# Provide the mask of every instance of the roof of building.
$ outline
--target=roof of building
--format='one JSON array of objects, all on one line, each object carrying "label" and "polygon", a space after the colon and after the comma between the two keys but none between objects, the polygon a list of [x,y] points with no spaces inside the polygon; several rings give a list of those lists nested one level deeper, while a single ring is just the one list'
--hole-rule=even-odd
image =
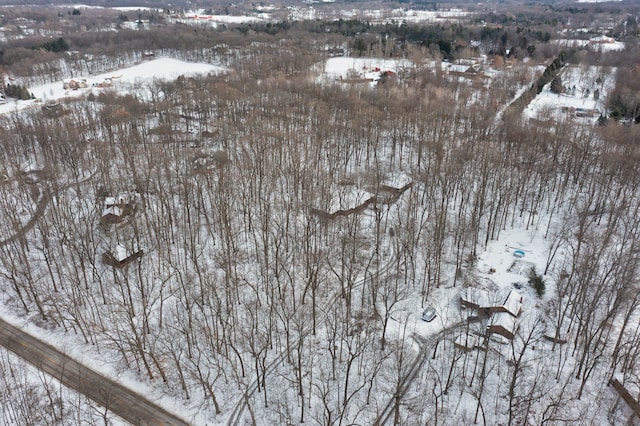
[{"label": "roof of building", "polygon": [[124,212],[123,208],[120,207],[116,205],[112,205],[103,209],[102,216],[112,215],[114,216],[118,216],[118,217],[122,216]]},{"label": "roof of building", "polygon": [[467,304],[471,304],[480,307],[486,307],[490,305],[490,296],[488,291],[481,289],[473,287],[468,287],[462,292],[461,297],[462,302]]},{"label": "roof of building", "polygon": [[488,327],[500,327],[514,335],[517,328],[517,323],[515,317],[506,312],[496,312],[491,315],[488,322]]},{"label": "roof of building", "polygon": [[518,316],[522,310],[522,297],[520,293],[512,289],[507,295],[502,305],[507,312],[514,316]]}]

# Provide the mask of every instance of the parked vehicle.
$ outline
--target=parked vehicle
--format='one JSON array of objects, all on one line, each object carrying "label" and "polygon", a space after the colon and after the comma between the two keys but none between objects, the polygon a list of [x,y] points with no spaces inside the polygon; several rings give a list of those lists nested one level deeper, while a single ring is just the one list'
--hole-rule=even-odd
[{"label": "parked vehicle", "polygon": [[433,320],[436,316],[436,311],[434,307],[432,306],[427,306],[427,307],[422,313],[421,319],[424,321],[429,322]]}]

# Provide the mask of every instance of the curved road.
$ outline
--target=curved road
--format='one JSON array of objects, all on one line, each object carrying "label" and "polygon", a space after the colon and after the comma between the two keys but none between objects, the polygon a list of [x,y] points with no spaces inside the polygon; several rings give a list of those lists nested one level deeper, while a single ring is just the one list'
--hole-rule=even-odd
[{"label": "curved road", "polygon": [[88,177],[80,181],[66,184],[60,187],[55,191],[51,191],[47,188],[43,190],[42,195],[31,218],[27,222],[26,224],[13,235],[5,239],[0,241],[0,247],[25,237],[26,234],[34,227],[37,222],[43,215],[49,203],[57,193],[77,185],[83,184],[87,182],[95,176],[95,172]]},{"label": "curved road", "polygon": [[90,369],[48,344],[26,333],[18,328],[0,318],[0,344],[40,370],[48,374],[66,386],[84,395],[134,425],[165,425],[186,426],[190,424],[122,385]]}]

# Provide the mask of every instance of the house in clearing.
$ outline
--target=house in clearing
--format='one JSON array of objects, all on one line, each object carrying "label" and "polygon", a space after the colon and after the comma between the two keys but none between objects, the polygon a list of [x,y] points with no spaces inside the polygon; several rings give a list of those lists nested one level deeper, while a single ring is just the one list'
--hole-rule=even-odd
[{"label": "house in clearing", "polygon": [[511,290],[506,294],[501,304],[495,305],[488,308],[490,313],[508,313],[515,317],[519,316],[522,311],[522,296],[517,291]]},{"label": "house in clearing", "polygon": [[488,291],[477,288],[469,287],[462,292],[460,298],[461,305],[466,308],[476,309],[481,316],[488,318],[487,325],[487,332],[501,335],[509,339],[513,339],[518,327],[517,317],[522,313],[523,300],[521,294],[511,289],[508,293],[499,293],[492,295]]},{"label": "house in clearing", "polygon": [[517,317],[522,313],[522,298],[521,294],[511,289],[502,300],[502,302],[488,308],[491,315],[488,320],[487,329],[488,333],[493,333],[501,335],[509,339],[513,339],[518,327]]},{"label": "house in clearing", "polygon": [[475,309],[489,317],[492,313],[507,312],[515,317],[519,316],[522,310],[522,297],[517,291],[511,290],[505,294],[500,294],[492,295],[486,290],[473,287],[468,287],[460,294],[460,303],[465,308]]}]

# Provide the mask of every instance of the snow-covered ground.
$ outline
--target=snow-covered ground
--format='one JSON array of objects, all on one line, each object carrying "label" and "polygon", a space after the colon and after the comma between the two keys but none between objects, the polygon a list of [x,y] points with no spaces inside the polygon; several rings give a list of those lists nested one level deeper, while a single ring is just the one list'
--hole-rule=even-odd
[{"label": "snow-covered ground", "polygon": [[564,90],[561,94],[552,93],[550,89],[550,83],[545,86],[542,91],[529,105],[524,112],[525,116],[529,118],[544,119],[553,118],[557,119],[570,118],[589,123],[593,123],[600,115],[606,111],[606,98],[615,85],[615,68],[592,66],[587,67],[570,65],[566,67],[560,72],[560,76]]},{"label": "snow-covered ground", "polygon": [[413,24],[431,22],[456,21],[468,16],[472,15],[472,13],[457,9],[433,11],[396,9],[388,13],[383,13],[386,15],[373,20],[373,23],[378,24],[399,23],[409,23]]},{"label": "snow-covered ground", "polygon": [[175,21],[190,24],[200,24],[204,23],[214,25],[212,26],[217,26],[217,24],[237,24],[246,23],[265,22],[271,19],[271,16],[267,13],[262,13],[250,16],[248,15],[216,15],[206,14],[204,10],[200,10],[196,11],[190,11],[185,13],[183,18],[180,18]]},{"label": "snow-covered ground", "polygon": [[594,51],[606,52],[615,51],[621,51],[625,49],[625,43],[605,37],[596,37],[590,40],[574,39],[561,39],[553,40],[553,42],[565,47],[576,48],[587,48]]},{"label": "snow-covered ground", "polygon": [[0,115],[48,103],[58,102],[67,98],[78,98],[86,95],[92,91],[96,93],[103,89],[96,87],[109,81],[113,90],[135,90],[134,86],[155,80],[170,80],[182,75],[189,76],[208,74],[217,74],[225,72],[226,68],[204,63],[191,63],[171,58],[160,58],[146,61],[134,66],[103,74],[77,77],[73,80],[79,81],[86,80],[87,88],[74,90],[64,89],[64,81],[58,81],[38,86],[27,88],[35,96],[35,100],[22,101],[9,99],[7,103],[0,106]]},{"label": "snow-covered ground", "polygon": [[371,86],[375,86],[383,73],[390,71],[396,74],[400,73],[405,69],[412,67],[413,63],[409,60],[401,59],[366,58],[344,57],[329,58],[321,67],[323,72],[320,76],[320,80],[340,81],[359,80],[368,81]]},{"label": "snow-covered ground", "polygon": [[[539,300],[532,288],[520,284],[527,281],[527,267],[534,265],[539,274],[543,272],[549,248],[542,229],[525,229],[517,226],[513,229],[502,230],[499,240],[489,242],[485,250],[479,253],[476,269],[470,267],[470,275],[476,275],[482,287],[496,291],[514,288],[514,283],[519,285],[524,299],[524,317],[540,311],[536,305],[543,304],[553,293],[553,281],[548,279],[547,295]],[[141,393],[197,424],[209,424],[212,420],[206,417],[210,411],[198,413],[197,404],[201,395],[194,395],[191,407],[178,398],[173,399],[151,385],[142,384],[132,374],[119,372],[118,366],[105,361],[111,354],[107,351],[96,353],[78,338],[66,334],[43,331],[31,323],[29,318],[14,318],[13,322],[70,353],[75,358],[81,360],[109,376],[116,378]],[[162,58],[111,73],[85,77],[90,88],[70,91],[63,89],[63,82],[57,82],[29,89],[43,102],[53,102],[65,98],[85,95],[91,90],[103,90],[91,87],[110,78],[116,89],[138,90],[151,80],[175,78],[180,75],[191,75],[224,72],[224,69],[207,64],[188,63],[167,58]],[[428,323],[420,320],[423,303],[420,296],[408,295],[393,307],[387,336],[390,341],[401,341],[405,329],[427,338],[458,323],[465,316],[459,305],[459,293],[463,285],[462,281],[457,288],[446,285],[432,290],[427,301],[436,307],[438,315],[434,321]],[[593,89],[600,88],[600,99],[604,98],[614,83],[615,71],[594,67],[585,68],[569,67],[562,72],[563,84],[571,89],[576,86],[576,94],[560,96],[549,93],[548,88],[533,102],[526,113],[533,117],[563,108],[595,108],[598,104],[593,98]],[[411,61],[368,58],[331,58],[324,63],[324,78],[334,81],[342,79],[370,79],[373,85],[383,71],[399,72],[404,68],[412,66]],[[339,193],[331,200],[331,209],[353,208],[369,195],[359,188],[350,186],[338,189]],[[5,113],[40,104],[33,101],[20,101],[0,107],[0,111]],[[253,405],[261,424],[267,424],[274,411],[265,410],[261,404]],[[388,181],[397,188],[411,181],[404,172],[396,172]],[[496,369],[509,370],[502,353],[493,362]],[[281,387],[270,384],[272,391],[285,391],[291,387],[284,374]],[[474,403],[462,399],[463,410],[468,414],[475,408]],[[510,269],[516,260],[514,250],[521,250],[524,254],[517,264],[520,268]],[[498,384],[488,382],[488,393],[498,393]],[[373,395],[385,403],[389,398],[388,394]],[[493,413],[489,419],[502,419],[503,413]],[[582,88],[590,90],[591,96],[582,97]],[[313,374],[322,374],[323,370],[314,366]],[[599,395],[597,391],[589,389],[589,396]],[[400,208],[394,207],[399,218],[403,213]],[[557,103],[562,96],[566,98],[566,104]],[[277,374],[271,374],[271,381],[279,380]],[[459,414],[454,419],[469,418]],[[542,357],[544,352],[533,352]],[[229,412],[229,406],[225,406],[225,413]],[[364,400],[357,403],[364,407]],[[317,361],[321,366],[320,355]],[[498,406],[496,395],[496,411]]]},{"label": "snow-covered ground", "polygon": [[[84,343],[79,335],[56,332],[52,332],[35,325],[28,316],[20,318],[3,312],[2,317],[6,321],[43,341],[47,342],[89,368],[120,383],[139,394],[143,395],[151,401],[173,413],[176,413],[194,424],[206,424],[206,419],[198,414],[197,410],[191,410],[177,400],[166,395],[159,389],[142,382],[129,371],[122,371],[117,364],[109,362],[109,355],[106,351],[101,353],[93,350],[92,346]],[[109,412],[109,421],[112,426],[128,424]],[[29,365],[27,372],[33,376],[31,381],[38,382],[38,376],[43,373],[37,373],[34,367]],[[55,379],[51,380],[57,383]]]}]

